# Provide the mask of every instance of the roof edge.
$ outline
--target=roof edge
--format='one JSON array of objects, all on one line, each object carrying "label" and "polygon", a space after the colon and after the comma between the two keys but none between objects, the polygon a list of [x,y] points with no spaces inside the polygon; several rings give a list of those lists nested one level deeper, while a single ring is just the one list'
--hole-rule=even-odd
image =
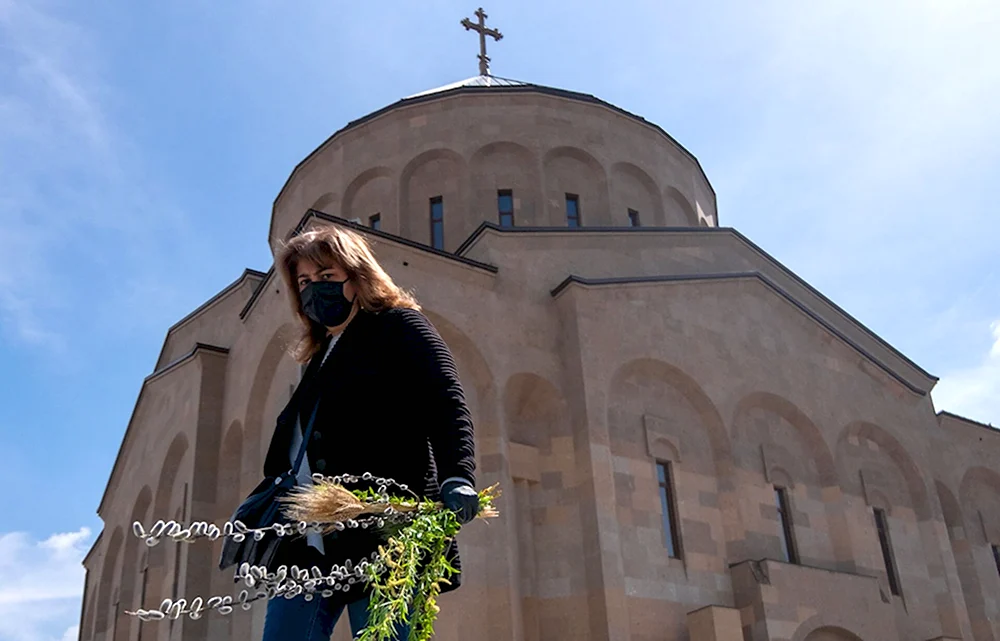
[{"label": "roof edge", "polygon": [[[556,298],[572,285],[578,285],[586,288],[616,285],[673,283],[682,282],[703,282],[729,280],[758,280],[862,356],[874,364],[908,390],[920,396],[927,396],[931,390],[924,391],[909,382],[888,365],[862,347],[819,315],[801,303],[796,297],[759,271],[739,272],[688,275],[652,276],[626,278],[589,279],[571,275],[550,291],[551,297]],[[937,377],[931,377],[935,382]]]},{"label": "roof edge", "polygon": [[945,410],[940,410],[936,415],[939,419],[944,417],[951,418],[966,424],[976,427],[988,430],[996,435],[1000,436],[1000,428],[989,423],[985,423]]},{"label": "roof edge", "polygon": [[175,331],[207,310],[207,309],[238,288],[245,280],[265,277],[266,273],[246,267],[240,276],[168,328],[159,353],[156,360],[156,365],[159,365],[171,336]]},{"label": "roof edge", "polygon": [[492,222],[483,222],[459,248],[463,251],[468,251],[487,230],[508,234],[519,233],[571,233],[575,234],[598,233],[727,233],[731,234],[750,249],[775,266],[785,275],[845,318],[863,332],[869,335],[881,346],[925,377],[937,382],[938,378],[931,374],[877,334],[860,321],[736,229],[732,227],[583,227],[576,228],[560,227],[522,227],[504,228]]},{"label": "roof edge", "polygon": [[135,416],[148,384],[158,379],[194,358],[200,352],[204,352],[222,355],[228,355],[230,349],[203,343],[196,342],[192,350],[183,356],[178,358],[159,370],[147,376],[143,380],[139,393],[135,402],[119,447],[97,509],[99,517],[105,505],[109,488],[118,470],[122,455],[132,430]]}]

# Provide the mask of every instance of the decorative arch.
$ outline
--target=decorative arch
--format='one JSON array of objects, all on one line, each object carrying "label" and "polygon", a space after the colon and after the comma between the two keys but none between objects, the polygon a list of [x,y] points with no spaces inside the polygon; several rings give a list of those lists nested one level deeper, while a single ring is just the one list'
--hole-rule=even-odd
[{"label": "decorative arch", "polygon": [[[165,521],[175,518],[173,508],[176,498],[174,490],[179,470],[186,456],[189,446],[188,437],[183,433],[178,433],[171,443],[164,458],[154,493],[152,519]],[[172,546],[158,545],[148,549],[149,582],[149,598],[151,602],[159,603],[161,599],[163,581],[166,574],[166,560],[167,548]]]},{"label": "decorative arch", "polygon": [[[787,399],[771,392],[752,392],[737,402],[733,417],[733,439],[741,469],[748,473],[746,489],[742,490],[745,500],[758,502],[762,510],[774,511],[775,500],[771,485],[782,485],[791,491],[792,521],[795,531],[808,530],[809,536],[796,536],[796,546],[801,562],[814,566],[854,572],[855,565],[849,524],[840,504],[840,491],[834,457],[819,427],[797,406]],[[766,548],[761,550],[764,541],[747,539],[741,542],[748,548],[743,552],[754,556],[778,554],[780,549],[779,525],[775,522],[772,536],[767,539]],[[761,480],[753,474],[759,470],[765,475]]]},{"label": "decorative arch", "polygon": [[117,616],[118,613],[110,613],[112,592],[115,586],[116,567],[123,540],[123,532],[121,526],[117,526],[110,537],[103,561],[99,582],[94,637],[105,633],[109,626],[109,615]]},{"label": "decorative arch", "polygon": [[818,615],[809,619],[801,625],[792,637],[792,641],[864,641],[861,637],[847,629],[839,626],[827,625],[822,622],[822,617]]},{"label": "decorative arch", "polygon": [[514,218],[515,226],[538,226],[544,224],[544,212],[538,156],[535,152],[520,144],[508,141],[495,141],[481,147],[473,153],[469,164],[472,189],[471,200],[471,210],[481,219],[498,223],[497,194],[498,190],[511,190],[515,201]]},{"label": "decorative arch", "polygon": [[[134,610],[145,605],[138,602],[142,594],[142,573],[140,559],[143,553],[140,549],[140,541],[137,537],[129,536],[125,543],[125,549],[121,571],[119,600],[123,608]],[[148,522],[149,509],[152,503],[153,495],[149,485],[143,485],[134,503],[127,527],[131,527],[132,523],[138,521],[148,528],[152,524]],[[138,628],[139,620],[132,618],[127,625],[116,626],[115,641],[128,641],[132,636],[132,630]],[[138,583],[139,589],[135,589]]]},{"label": "decorative arch", "polygon": [[966,471],[960,483],[957,507],[962,513],[961,527],[955,530],[956,535],[951,541],[963,594],[971,625],[973,637],[976,641],[995,641],[996,637],[991,621],[997,618],[997,608],[991,596],[995,578],[991,566],[986,576],[980,573],[981,559],[992,556],[986,548],[995,540],[1000,540],[1000,514],[994,513],[1000,510],[1000,472],[977,466]]},{"label": "decorative arch", "polygon": [[337,213],[329,210],[329,206],[337,200],[336,194],[327,191],[314,201],[310,208],[328,214],[335,214]]},{"label": "decorative arch", "polygon": [[[769,427],[761,424],[750,414],[757,410],[775,415],[790,425],[806,447],[806,451],[815,465],[816,480],[824,487],[836,486],[838,482],[833,456],[820,430],[807,415],[792,402],[778,395],[767,392],[754,392],[742,398],[737,404],[733,419],[733,441],[742,441],[756,448],[774,433]],[[786,460],[769,461],[801,477],[807,470],[801,469],[802,462],[782,457]],[[746,434],[753,424],[764,430],[763,434]],[[770,446],[772,454],[776,449],[781,449],[779,444],[768,443],[765,447]]]},{"label": "decorative arch", "polygon": [[85,614],[82,624],[81,631],[79,637],[80,641],[89,641],[94,639],[96,634],[95,629],[96,607],[99,589],[99,576],[88,570],[86,584],[85,588],[86,592],[84,599]]},{"label": "decorative arch", "polygon": [[607,174],[603,166],[593,155],[578,147],[562,146],[549,150],[545,155],[543,161],[543,169],[548,212],[547,216],[549,224],[555,226],[566,226],[565,197],[568,193],[579,196],[581,224],[587,226],[612,225],[609,201],[609,194]]},{"label": "decorative arch", "polygon": [[667,204],[667,225],[687,226],[698,227],[698,216],[694,207],[688,199],[675,186],[668,186],[665,191],[665,200]]},{"label": "decorative arch", "polygon": [[243,448],[241,466],[241,473],[259,474],[262,469],[262,447],[267,447],[262,443],[264,414],[269,392],[272,386],[279,365],[283,358],[289,357],[288,347],[295,328],[294,323],[288,322],[283,324],[275,330],[262,352],[252,382],[244,421],[245,429],[245,442],[248,446]]},{"label": "decorative arch", "polygon": [[452,149],[442,147],[422,152],[409,161],[401,172],[399,192],[400,199],[399,212],[400,235],[430,245],[430,198],[440,197],[443,201],[445,249],[457,247],[471,232],[475,225],[469,216],[465,188],[468,183],[466,162],[462,155]]},{"label": "decorative arch", "polygon": [[976,466],[967,470],[961,481],[959,489],[959,500],[968,525],[967,538],[974,544],[986,544],[1000,540],[1000,472],[981,466]]},{"label": "decorative arch", "polygon": [[354,178],[345,190],[341,205],[341,217],[346,219],[359,218],[362,225],[368,225],[370,217],[379,212],[384,231],[394,231],[396,227],[395,212],[393,211],[397,202],[392,170],[384,166],[377,166],[366,170]]},{"label": "decorative arch", "polygon": [[568,420],[568,411],[564,397],[554,384],[548,380],[534,373],[522,372],[511,376],[504,387],[503,408],[508,437],[511,442],[540,447],[544,446],[553,436],[571,436],[571,429]]},{"label": "decorative arch", "polygon": [[659,381],[678,391],[681,397],[689,404],[696,414],[702,428],[706,432],[711,449],[712,461],[720,486],[729,482],[731,475],[732,454],[728,434],[721,416],[712,401],[697,382],[690,376],[677,367],[656,359],[641,358],[629,362],[619,367],[611,377],[608,394],[609,399],[618,391],[628,386],[630,379],[645,377]]},{"label": "decorative arch", "polygon": [[965,538],[962,531],[963,525],[963,520],[960,506],[954,494],[942,481],[935,479],[934,483],[939,502],[941,504],[944,520],[949,533],[949,538],[955,538],[959,535],[957,538]]},{"label": "decorative arch", "polygon": [[[931,517],[926,484],[918,467],[909,453],[896,438],[882,427],[869,422],[859,421],[847,424],[838,440],[838,449],[842,449],[845,443],[873,443],[879,451],[887,455],[902,476],[913,509],[918,519],[923,520]],[[853,470],[844,470],[845,477],[843,483],[845,487],[853,487],[858,484],[854,479],[857,473]],[[845,464],[849,457],[845,456]]]},{"label": "decorative arch", "polygon": [[244,446],[243,431],[240,421],[234,420],[224,434],[219,457],[219,466],[218,487],[216,492],[219,518],[228,519],[236,508],[241,497],[241,470]]},{"label": "decorative arch", "polygon": [[611,167],[611,179],[612,201],[614,207],[613,218],[620,224],[627,224],[626,214],[628,209],[633,209],[639,212],[640,219],[644,225],[657,226],[664,226],[666,222],[662,198],[659,187],[648,173],[636,165],[628,162],[618,162]]}]

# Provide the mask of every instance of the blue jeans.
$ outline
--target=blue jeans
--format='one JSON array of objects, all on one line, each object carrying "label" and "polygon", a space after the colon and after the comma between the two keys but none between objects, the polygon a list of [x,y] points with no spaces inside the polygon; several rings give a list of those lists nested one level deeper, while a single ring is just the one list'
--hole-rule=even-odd
[{"label": "blue jeans", "polygon": [[[268,601],[262,641],[329,641],[335,626],[345,607],[343,603],[334,601],[335,597],[327,598],[317,595],[309,602],[301,595],[291,599],[280,597]],[[367,626],[369,599],[365,597],[346,605],[352,637],[355,637]],[[406,641],[409,634],[409,625],[401,624],[395,630],[394,641]]]}]

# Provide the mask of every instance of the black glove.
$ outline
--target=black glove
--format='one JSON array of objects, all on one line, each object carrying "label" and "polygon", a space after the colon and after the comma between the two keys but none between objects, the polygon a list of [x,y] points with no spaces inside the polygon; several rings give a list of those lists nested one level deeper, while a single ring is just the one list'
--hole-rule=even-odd
[{"label": "black glove", "polygon": [[442,502],[446,508],[455,512],[459,523],[464,525],[475,518],[479,510],[479,495],[472,485],[463,479],[450,479],[442,486],[441,493]]}]

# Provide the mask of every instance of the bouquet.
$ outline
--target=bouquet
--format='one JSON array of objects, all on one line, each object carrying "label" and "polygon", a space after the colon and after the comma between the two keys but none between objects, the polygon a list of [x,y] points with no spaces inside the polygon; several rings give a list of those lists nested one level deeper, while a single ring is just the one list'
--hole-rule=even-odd
[{"label": "bouquet", "polygon": [[[371,529],[385,536],[385,542],[370,557],[332,566],[327,573],[317,567],[305,568],[280,566],[273,572],[244,564],[238,568],[235,576],[247,586],[235,597],[230,595],[188,599],[165,599],[158,609],[141,609],[125,613],[147,621],[188,617],[196,620],[211,609],[225,616],[236,607],[249,610],[254,602],[270,598],[327,597],[361,582],[368,583],[370,598],[368,626],[359,634],[360,641],[384,641],[390,638],[397,622],[410,622],[410,641],[430,640],[439,608],[435,602],[442,586],[456,572],[444,556],[448,542],[461,528],[454,513],[439,503],[417,498],[406,486],[367,473],[360,476],[345,475],[330,477],[313,474],[314,485],[300,486],[283,499],[283,511],[291,522],[262,529],[249,528],[239,521],[224,523],[222,527],[198,521],[187,527],[173,521],[159,521],[147,532],[139,521],[133,524],[133,533],[151,547],[165,536],[177,542],[192,542],[202,537],[213,541],[224,535],[239,541],[250,535],[260,540],[265,536],[302,536],[311,532],[326,534],[350,528]],[[496,484],[479,492],[479,520],[499,516],[493,502],[500,494]],[[344,485],[366,483],[366,489],[350,490]],[[390,494],[389,488],[393,488],[410,498]]]}]

